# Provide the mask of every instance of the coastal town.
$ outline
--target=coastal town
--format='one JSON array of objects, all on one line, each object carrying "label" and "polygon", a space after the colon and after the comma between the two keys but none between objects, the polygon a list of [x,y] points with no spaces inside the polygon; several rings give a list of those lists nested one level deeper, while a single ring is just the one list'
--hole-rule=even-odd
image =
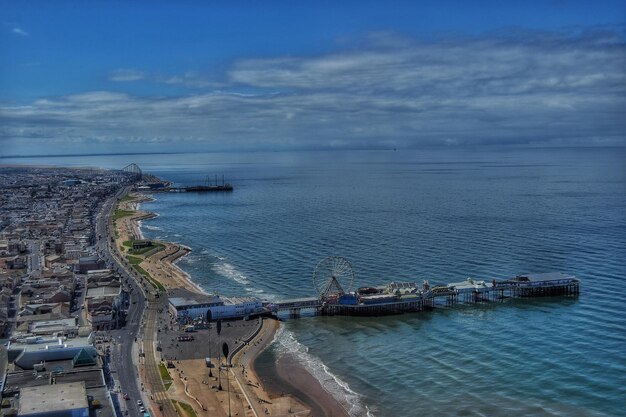
[{"label": "coastal town", "polygon": [[352,414],[307,369],[289,357],[280,358],[270,376],[258,370],[256,359],[274,340],[281,328],[278,316],[300,317],[302,309],[320,315],[372,316],[430,311],[438,306],[448,310],[458,304],[500,303],[508,299],[579,295],[580,279],[560,272],[518,275],[507,280],[468,280],[444,284],[392,282],[382,286],[367,286],[351,291],[355,275],[348,259],[332,256],[319,261],[312,278],[318,296],[269,302],[252,296],[229,296],[201,287],[175,263],[193,250],[181,243],[145,238],[140,224],[158,215],[141,208],[171,185],[131,164],[120,170],[25,167],[0,167],[0,359],[2,415],[36,417],[67,415],[99,417],[128,416],[134,417],[263,416],[347,416]]},{"label": "coastal town", "polygon": [[[265,390],[253,367],[254,359],[272,340],[279,326],[277,320],[263,317],[269,312],[264,302],[252,297],[225,297],[204,292],[174,263],[192,250],[180,244],[144,239],[138,223],[155,215],[139,210],[139,204],[150,199],[145,191],[163,186],[159,179],[128,170],[73,169],[36,167],[6,167],[0,169],[0,309],[2,414],[9,416],[46,416],[51,415],[168,417],[290,415],[311,416],[311,407],[292,396],[271,394]],[[346,413],[336,404],[336,416]]]}]

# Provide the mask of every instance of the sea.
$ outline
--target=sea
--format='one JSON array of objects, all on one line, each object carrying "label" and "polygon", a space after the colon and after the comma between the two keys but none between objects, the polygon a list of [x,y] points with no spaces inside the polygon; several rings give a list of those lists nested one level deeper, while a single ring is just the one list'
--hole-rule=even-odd
[{"label": "sea", "polygon": [[141,208],[158,213],[158,217],[142,222],[145,237],[180,242],[194,250],[178,263],[207,293],[253,296],[268,300],[314,296],[313,271],[320,260],[331,255],[349,259],[355,276],[352,288],[404,281],[433,284],[460,281],[469,277],[480,280],[507,279],[522,273],[561,271],[582,279],[580,296],[517,300],[442,308],[427,312],[381,317],[306,317],[286,320],[273,346],[260,357],[267,364],[286,354],[296,357],[353,416],[626,416],[626,148],[543,148],[493,147],[455,147],[402,150],[212,153],[16,158],[1,158],[0,163],[121,168],[134,161],[146,172],[184,186],[224,180],[235,185],[232,193],[161,193]]}]

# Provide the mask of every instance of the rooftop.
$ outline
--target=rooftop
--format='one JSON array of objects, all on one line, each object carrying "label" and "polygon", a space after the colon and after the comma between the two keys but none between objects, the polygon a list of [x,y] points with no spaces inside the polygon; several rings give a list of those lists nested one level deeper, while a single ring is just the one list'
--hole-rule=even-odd
[{"label": "rooftop", "polygon": [[[45,385],[34,387],[22,388],[20,395],[20,403],[18,413],[19,416],[26,415],[56,412],[60,411],[80,409],[88,409],[88,404],[85,383],[82,381],[70,383],[49,385]],[[89,415],[87,410],[85,415]]]},{"label": "rooftop", "polygon": [[169,302],[175,307],[190,306],[203,304],[216,303],[223,303],[219,296],[197,293],[184,289],[175,289],[170,291],[169,292]]},{"label": "rooftop", "polygon": [[225,305],[226,304],[231,304],[233,305],[247,303],[253,303],[260,302],[259,298],[253,297],[244,297],[238,296],[240,297],[232,297],[224,298]]},{"label": "rooftop", "polygon": [[86,337],[64,338],[50,337],[48,338],[40,336],[27,337],[10,343],[8,350],[40,351],[53,350],[61,349],[66,347],[69,348],[78,348],[88,346],[92,346],[92,340],[91,335]]},{"label": "rooftop", "polygon": [[86,298],[95,298],[112,297],[116,296],[120,293],[121,287],[119,286],[102,286],[98,287],[88,288],[87,291]]},{"label": "rooftop", "polygon": [[69,327],[73,327],[77,325],[77,318],[66,318],[68,319],[47,320],[35,321],[31,322],[31,332],[43,332],[48,330],[52,332],[59,328]]},{"label": "rooftop", "polygon": [[549,272],[547,273],[542,273],[522,274],[518,276],[514,279],[520,281],[541,282],[551,281],[566,280],[578,280],[575,276],[562,273],[563,272]]},{"label": "rooftop", "polygon": [[448,288],[455,288],[460,291],[471,289],[472,290],[482,288],[490,288],[494,285],[490,282],[486,282],[483,280],[478,280],[469,278],[464,281],[453,283],[446,284]]},{"label": "rooftop", "polygon": [[47,370],[35,373],[31,370],[18,372],[11,372],[7,374],[5,387],[5,391],[12,391],[41,386],[50,385],[50,375],[52,374],[56,380],[57,384],[77,383],[81,382],[85,384],[86,389],[89,390],[101,387],[106,387],[102,370],[97,365],[93,365],[82,367],[75,369],[71,359],[46,364]]}]

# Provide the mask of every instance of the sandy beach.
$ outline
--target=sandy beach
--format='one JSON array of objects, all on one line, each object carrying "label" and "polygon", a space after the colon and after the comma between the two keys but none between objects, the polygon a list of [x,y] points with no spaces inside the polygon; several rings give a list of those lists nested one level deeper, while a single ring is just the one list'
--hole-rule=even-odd
[{"label": "sandy beach", "polygon": [[[271,364],[258,368],[257,359],[264,350],[271,345],[282,324],[277,320],[266,317],[256,334],[232,358],[232,368],[222,370],[222,385],[229,384],[231,399],[230,403],[231,415],[257,417],[263,415],[286,416],[349,416],[342,407],[301,364],[291,357],[281,357],[276,364]],[[217,390],[217,377],[208,377],[204,359],[177,360],[175,369],[169,371],[173,383],[166,393],[171,399],[189,404],[199,416],[228,416],[228,392]],[[177,266],[176,262],[189,253],[191,248],[171,242],[157,241],[163,247],[155,251],[149,251],[142,255],[130,255],[139,259],[139,266],[149,275],[155,286],[162,285],[166,291],[175,288],[185,288],[196,293],[206,293],[194,283],[189,275]],[[123,254],[127,249],[123,242],[143,239],[140,221],[155,217],[155,213],[139,210],[140,202],[152,201],[151,197],[134,193],[120,201],[118,209],[127,212],[115,220],[116,234],[116,244]],[[151,285],[144,281],[144,287]]]},{"label": "sandy beach", "polygon": [[[204,293],[200,287],[193,283],[188,274],[176,266],[176,262],[191,252],[190,248],[176,243],[160,241],[153,242],[164,246],[162,249],[153,253],[149,252],[143,255],[131,255],[141,260],[140,265],[149,275],[160,283],[165,289],[180,288],[185,288],[193,292]],[[123,253],[129,249],[124,246],[124,242],[144,239],[140,227],[141,221],[155,217],[155,213],[144,211],[137,209],[140,203],[153,200],[149,197],[141,194],[132,194],[130,199],[123,199],[119,204],[119,210],[133,212],[132,214],[118,218],[115,223],[116,229],[116,245]]]},{"label": "sandy beach", "polygon": [[253,361],[254,372],[273,402],[275,398],[286,397],[297,398],[307,410],[301,414],[296,414],[302,416],[327,417],[349,417],[348,413],[341,405],[320,383],[303,365],[290,355],[284,355],[279,357],[276,363],[261,363],[257,361]]}]

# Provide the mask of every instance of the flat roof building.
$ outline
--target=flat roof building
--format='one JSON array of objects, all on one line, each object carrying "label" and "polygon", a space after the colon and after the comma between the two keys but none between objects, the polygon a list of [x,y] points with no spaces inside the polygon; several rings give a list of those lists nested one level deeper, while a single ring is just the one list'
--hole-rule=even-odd
[{"label": "flat roof building", "polygon": [[84,381],[76,382],[22,388],[20,391],[20,398],[18,412],[19,417],[89,417],[89,406],[86,388]]},{"label": "flat roof building", "polygon": [[221,298],[216,295],[212,295],[196,293],[183,289],[170,290],[168,299],[171,313],[180,321],[184,321],[201,319],[209,321],[224,318],[241,318],[254,314],[261,314],[264,310],[261,301],[253,297],[243,297]]}]

